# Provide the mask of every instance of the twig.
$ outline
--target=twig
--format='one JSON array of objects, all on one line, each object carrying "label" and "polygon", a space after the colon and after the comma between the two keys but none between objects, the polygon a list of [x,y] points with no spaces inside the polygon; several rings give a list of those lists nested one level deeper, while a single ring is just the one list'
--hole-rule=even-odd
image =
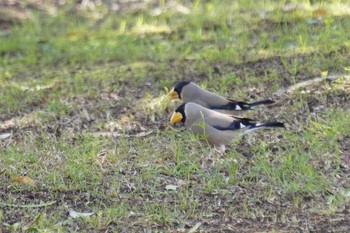
[{"label": "twig", "polygon": [[300,82],[285,89],[281,89],[274,93],[275,95],[282,96],[280,95],[291,93],[303,87],[313,85],[325,80],[330,81],[334,81],[340,78],[350,79],[350,76],[348,75],[335,75],[331,76],[321,77],[313,79]]},{"label": "twig", "polygon": [[94,137],[108,136],[111,137],[124,137],[128,138],[133,137],[145,137],[153,133],[152,129],[151,131],[146,132],[142,132],[135,134],[122,134],[114,132],[106,132],[108,131],[102,132],[94,132],[88,133]]},{"label": "twig", "polygon": [[0,205],[3,206],[15,207],[24,208],[36,208],[48,206],[53,204],[57,202],[55,201],[53,201],[51,202],[39,204],[27,205],[20,205],[5,203],[0,202]]}]

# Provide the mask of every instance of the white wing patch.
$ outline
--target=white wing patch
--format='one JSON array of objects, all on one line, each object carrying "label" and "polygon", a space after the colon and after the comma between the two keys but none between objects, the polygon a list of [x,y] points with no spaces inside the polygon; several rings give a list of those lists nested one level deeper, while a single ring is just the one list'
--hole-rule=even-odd
[{"label": "white wing patch", "polygon": [[242,108],[238,105],[237,104],[235,110],[242,110]]},{"label": "white wing patch", "polygon": [[247,126],[242,123],[240,123],[240,128],[245,128]]}]

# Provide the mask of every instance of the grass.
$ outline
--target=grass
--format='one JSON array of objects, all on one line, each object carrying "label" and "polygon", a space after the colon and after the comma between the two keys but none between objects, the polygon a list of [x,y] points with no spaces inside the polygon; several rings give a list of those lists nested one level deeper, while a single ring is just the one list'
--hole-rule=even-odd
[{"label": "grass", "polygon": [[[294,231],[347,230],[349,223],[346,216],[349,205],[349,107],[349,33],[350,20],[345,2],[311,4],[300,0],[293,10],[283,10],[286,1],[252,1],[222,2],[214,1],[176,1],[177,7],[171,7],[164,0],[157,3],[160,14],[152,7],[109,15],[101,25],[94,27],[93,12],[78,10],[73,14],[65,8],[59,10],[57,16],[51,17],[32,11],[32,20],[0,32],[0,136],[10,133],[10,137],[0,138],[0,179],[0,219],[2,231],[62,232],[151,231],[188,231],[193,228],[205,231]],[[246,116],[286,122],[287,130],[261,131],[244,137],[233,143],[225,155],[219,155],[205,143],[201,143],[188,132],[168,125],[169,116],[177,104],[169,103],[164,95],[174,82],[182,79],[191,80],[206,88],[235,99],[250,101],[273,97],[277,102],[276,106],[245,113]],[[297,83],[327,74],[341,77],[334,81],[318,82],[283,95],[275,94]],[[88,217],[74,218],[68,213],[72,210],[82,213],[94,213]],[[119,133],[116,137],[96,137],[96,133],[111,132]],[[21,176],[29,177],[35,182],[15,182]]]}]

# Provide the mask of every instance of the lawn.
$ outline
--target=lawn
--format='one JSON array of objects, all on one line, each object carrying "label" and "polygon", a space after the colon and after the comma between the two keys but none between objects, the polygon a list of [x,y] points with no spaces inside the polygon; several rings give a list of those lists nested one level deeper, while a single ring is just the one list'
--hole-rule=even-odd
[{"label": "lawn", "polygon": [[[158,1],[138,1],[107,5],[91,1],[89,5],[68,0],[53,13],[30,7],[26,11],[28,18],[20,22],[0,24],[0,138],[0,232],[311,232],[348,232],[350,227],[350,4],[346,1],[277,1],[162,0]],[[169,124],[169,116],[181,102],[170,102],[166,96],[168,90],[179,80],[193,81],[202,87],[237,100],[250,102],[271,98],[276,102],[272,105],[241,113],[245,117],[285,122],[286,129],[259,131],[236,139],[223,156],[208,145],[199,141],[182,127],[174,127]]]}]

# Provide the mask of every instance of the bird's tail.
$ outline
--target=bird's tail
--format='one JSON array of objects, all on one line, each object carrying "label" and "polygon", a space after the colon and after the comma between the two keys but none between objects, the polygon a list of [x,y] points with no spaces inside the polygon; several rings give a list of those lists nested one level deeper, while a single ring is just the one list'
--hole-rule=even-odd
[{"label": "bird's tail", "polygon": [[255,102],[249,104],[250,108],[252,108],[259,105],[265,105],[274,103],[274,101],[270,99],[268,99],[264,100]]},{"label": "bird's tail", "polygon": [[255,106],[259,105],[263,105],[270,104],[274,103],[274,101],[270,99],[259,101],[251,103],[241,102],[243,101],[237,101],[230,99],[227,100],[231,101],[227,104],[219,106],[210,106],[210,110],[211,109],[218,111],[224,110],[229,111],[237,111],[252,110]]},{"label": "bird's tail", "polygon": [[235,110],[251,110],[256,106],[261,105],[265,105],[274,103],[274,101],[270,99],[266,99],[266,100],[259,101],[251,103],[241,102],[234,102],[230,104],[235,106],[230,106],[230,109]]},{"label": "bird's tail", "polygon": [[280,122],[267,122],[265,123],[257,123],[253,124],[248,128],[244,131],[244,134],[249,133],[258,129],[263,128],[283,128],[285,127],[284,123]]}]

